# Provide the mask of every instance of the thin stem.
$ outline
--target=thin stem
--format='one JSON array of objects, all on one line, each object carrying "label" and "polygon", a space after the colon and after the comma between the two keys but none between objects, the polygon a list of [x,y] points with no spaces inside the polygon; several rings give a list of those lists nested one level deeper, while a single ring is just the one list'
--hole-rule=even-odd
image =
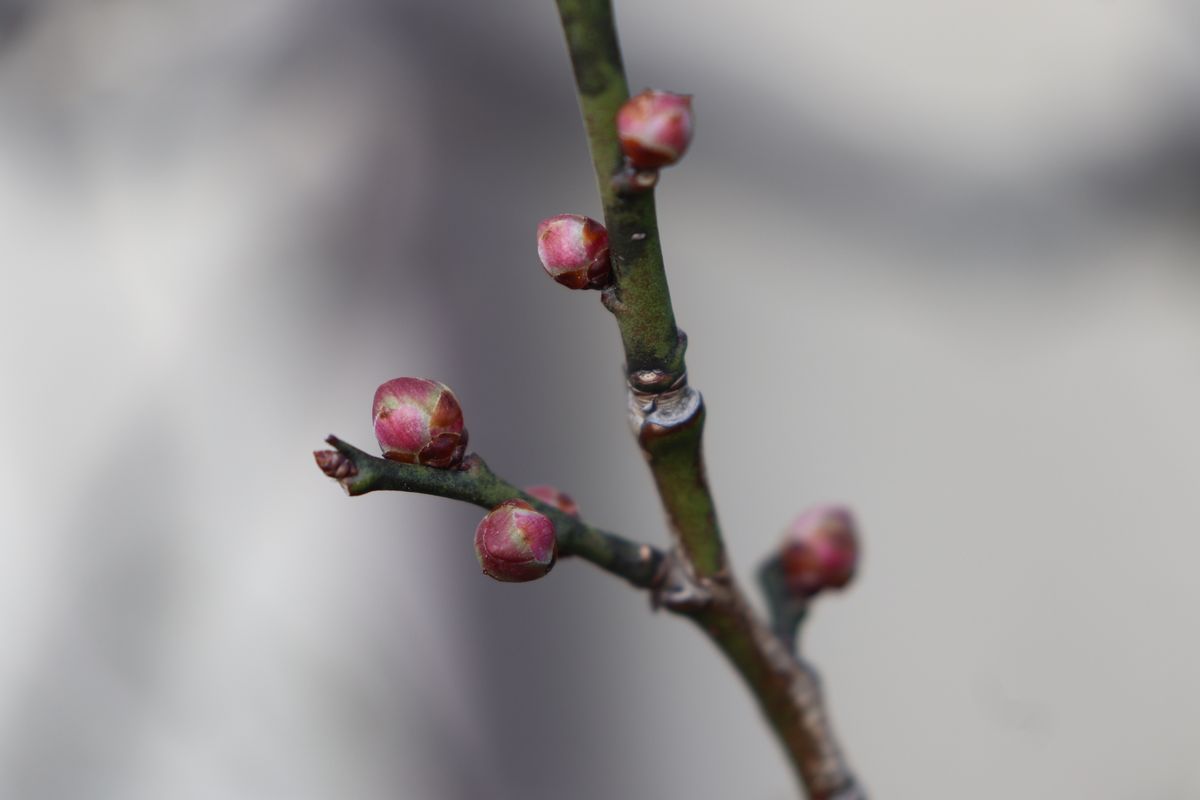
[{"label": "thin stem", "polygon": [[680,551],[698,578],[716,577],[726,572],[723,545],[701,455],[701,439],[704,417],[700,396],[686,386],[685,336],[677,329],[662,255],[652,188],[634,193],[619,191],[614,179],[626,169],[615,126],[616,114],[629,95],[610,3],[605,0],[557,0],[577,84],[578,96],[603,206],[613,266],[613,285],[606,290],[605,305],[615,316],[622,338],[634,413],[641,418],[639,441],[651,467]]},{"label": "thin stem", "polygon": [[865,797],[841,755],[827,717],[815,673],[786,649],[782,640],[752,612],[728,568],[714,504],[705,474],[701,445],[705,413],[700,395],[688,387],[684,354],[687,338],[677,329],[664,267],[652,190],[633,192],[618,187],[625,167],[615,128],[615,116],[629,95],[610,0],[557,0],[571,61],[609,236],[615,284],[605,293],[605,306],[615,315],[624,346],[631,408],[638,430],[638,440],[658,487],[682,563],[661,597],[669,608],[692,617],[742,674],[787,753],[811,800],[848,800]]},{"label": "thin stem", "polygon": [[722,651],[749,685],[764,715],[786,751],[798,778],[811,800],[866,800],[866,795],[855,779],[841,752],[832,728],[816,672],[807,662],[793,655],[771,629],[758,618],[735,583],[715,595],[709,606],[692,615],[697,623]]},{"label": "thin stem", "polygon": [[560,555],[580,557],[640,588],[654,588],[661,569],[664,554],[649,545],[637,543],[594,527],[543,502],[498,477],[478,455],[467,456],[461,469],[440,469],[414,464],[406,464],[373,456],[331,435],[326,440],[340,457],[327,450],[315,452],[318,464],[326,474],[336,479],[351,496],[386,490],[422,493],[467,502],[489,510],[511,498],[524,500],[552,519],[555,525]]},{"label": "thin stem", "polygon": [[706,413],[699,394],[686,388],[686,394],[670,402],[669,408],[674,408],[676,418],[665,418],[662,410],[656,406],[641,418],[638,440],[654,478],[674,536],[697,578],[725,580],[728,576],[725,554],[712,494],[708,485],[702,453],[702,436]]},{"label": "thin stem", "polygon": [[782,559],[778,553],[763,562],[758,571],[759,584],[766,599],[773,632],[781,641],[789,652],[797,652],[799,630],[807,614],[811,598],[798,596],[787,588]]},{"label": "thin stem", "polygon": [[593,0],[557,0],[574,69],[579,100],[604,211],[615,282],[607,305],[617,318],[624,346],[628,373],[653,375],[667,387],[685,374],[684,359],[685,346],[677,330],[664,269],[652,190],[629,195],[619,193],[612,178],[623,170],[624,161],[615,130],[614,117],[629,95],[610,3]]}]

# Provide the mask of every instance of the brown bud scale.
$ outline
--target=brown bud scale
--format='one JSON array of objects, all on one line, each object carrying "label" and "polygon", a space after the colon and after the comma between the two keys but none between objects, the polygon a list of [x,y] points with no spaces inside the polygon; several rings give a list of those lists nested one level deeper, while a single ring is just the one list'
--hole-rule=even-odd
[{"label": "brown bud scale", "polygon": [[335,450],[323,450],[313,452],[315,461],[324,474],[336,480],[352,477],[358,474],[356,466],[350,458]]}]

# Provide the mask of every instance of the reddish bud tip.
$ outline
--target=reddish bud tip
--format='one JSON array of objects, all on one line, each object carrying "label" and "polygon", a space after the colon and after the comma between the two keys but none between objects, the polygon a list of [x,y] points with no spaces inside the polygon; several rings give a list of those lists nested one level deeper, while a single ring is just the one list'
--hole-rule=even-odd
[{"label": "reddish bud tip", "polygon": [[557,559],[557,545],[554,525],[550,519],[521,500],[510,500],[496,507],[485,516],[477,528],[475,536],[476,554],[484,574],[500,581],[519,582],[535,580],[549,572]]},{"label": "reddish bud tip", "polygon": [[691,108],[692,97],[648,89],[626,101],[618,112],[616,121],[619,140],[623,151],[630,164],[638,170],[651,170],[674,164],[684,155],[693,135],[694,120]]},{"label": "reddish bud tip", "polygon": [[550,485],[536,485],[525,488],[526,493],[570,516],[579,517],[579,508],[571,496]]},{"label": "reddish bud tip", "polygon": [[541,221],[537,229],[538,255],[547,273],[557,282],[572,289],[602,288],[610,284],[610,267],[608,233],[602,224],[585,216],[574,214],[561,214]]},{"label": "reddish bud tip", "polygon": [[794,520],[787,532],[782,553],[783,569],[789,590],[797,594],[808,596],[825,589],[842,589],[853,579],[859,558],[859,538],[855,522],[850,510],[842,506],[826,505],[816,507],[804,512]]},{"label": "reddish bud tip", "polygon": [[351,459],[336,450],[313,451],[314,458],[319,468],[329,477],[338,480],[357,475],[357,468]]},{"label": "reddish bud tip", "polygon": [[427,379],[405,377],[391,380],[381,385],[374,394],[373,413],[375,434],[385,457],[393,460],[442,468],[457,466],[461,462],[468,438],[460,405],[450,389],[443,384]]}]

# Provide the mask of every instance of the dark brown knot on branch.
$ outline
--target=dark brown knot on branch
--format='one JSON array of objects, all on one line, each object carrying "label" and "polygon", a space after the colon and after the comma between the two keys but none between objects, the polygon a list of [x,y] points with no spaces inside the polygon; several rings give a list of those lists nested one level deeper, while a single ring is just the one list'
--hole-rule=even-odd
[{"label": "dark brown knot on branch", "polygon": [[686,560],[680,556],[676,549],[672,548],[662,559],[651,590],[651,607],[656,610],[662,608],[684,615],[694,615],[709,607],[714,601],[714,594],[704,581],[697,579]]}]

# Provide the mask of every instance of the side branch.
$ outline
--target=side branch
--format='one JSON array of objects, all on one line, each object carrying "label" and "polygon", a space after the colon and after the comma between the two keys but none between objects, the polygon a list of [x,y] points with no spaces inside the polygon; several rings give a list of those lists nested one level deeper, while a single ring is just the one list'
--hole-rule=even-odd
[{"label": "side branch", "polygon": [[400,462],[376,457],[330,435],[325,441],[336,450],[314,452],[318,466],[330,477],[334,478],[352,496],[383,490],[421,493],[457,500],[490,509],[508,500],[522,499],[554,521],[560,555],[580,557],[640,588],[654,589],[662,571],[663,553],[654,548],[596,528],[541,501],[498,477],[477,454],[468,455],[460,469],[442,469]]},{"label": "side branch", "polygon": [[762,563],[758,572],[759,584],[765,597],[770,615],[771,628],[789,652],[797,652],[799,630],[807,615],[811,598],[788,591],[781,555],[775,554]]}]

